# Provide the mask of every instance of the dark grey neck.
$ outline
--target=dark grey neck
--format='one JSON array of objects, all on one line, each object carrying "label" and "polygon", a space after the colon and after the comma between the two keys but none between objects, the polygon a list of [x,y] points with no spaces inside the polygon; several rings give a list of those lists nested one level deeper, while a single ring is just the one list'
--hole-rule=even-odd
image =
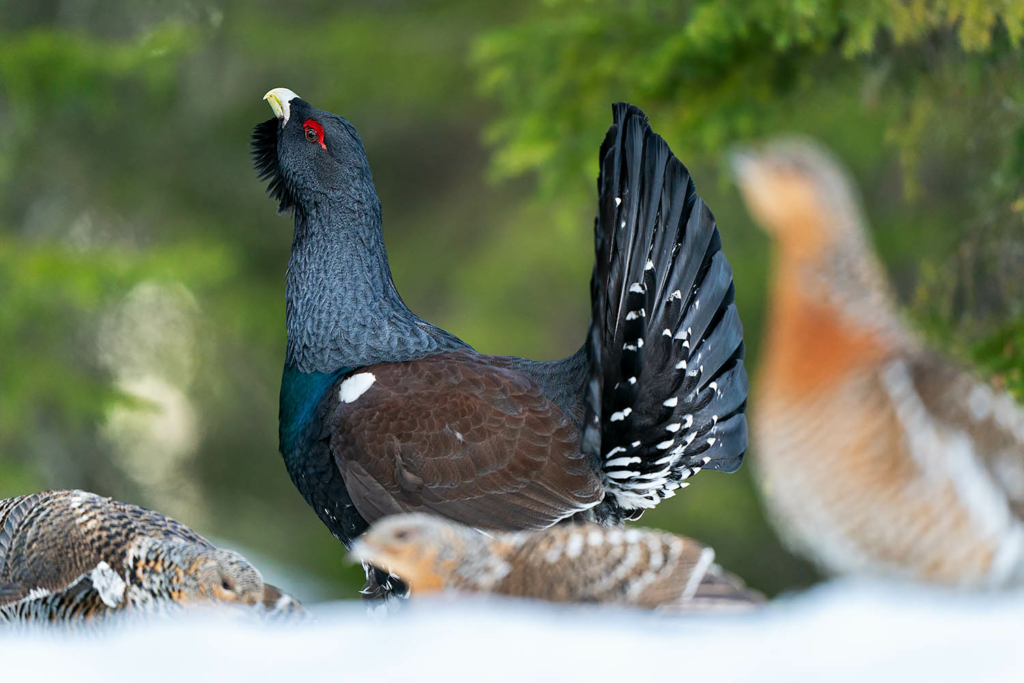
[{"label": "dark grey neck", "polygon": [[361,367],[378,363],[410,360],[443,350],[464,347],[461,341],[416,316],[404,304],[393,283],[382,236],[380,204],[372,189],[361,198],[341,200],[325,199],[304,203],[302,211],[296,211],[294,240],[287,275],[286,299],[287,341],[286,364],[306,373],[326,373],[349,367]]}]

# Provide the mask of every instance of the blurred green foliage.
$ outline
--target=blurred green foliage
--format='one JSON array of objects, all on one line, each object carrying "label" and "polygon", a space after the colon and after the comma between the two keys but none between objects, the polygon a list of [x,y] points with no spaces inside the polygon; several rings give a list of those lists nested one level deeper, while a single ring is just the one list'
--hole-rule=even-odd
[{"label": "blurred green foliage", "polygon": [[[637,102],[691,170],[718,220],[734,270],[753,376],[763,319],[767,240],[751,226],[720,164],[730,143],[794,130],[821,138],[847,162],[860,184],[879,247],[910,314],[931,338],[1021,393],[1024,350],[1024,74],[1021,45],[1024,3],[1010,2],[899,0],[781,2],[554,0],[504,3],[380,0],[372,3],[113,0],[42,0],[0,7],[0,497],[37,488],[79,486],[160,508],[197,528],[324,580],[323,596],[350,596],[360,571],[342,566],[340,549],[293,489],[276,450],[277,391],[284,345],[283,275],[291,238],[290,220],[277,216],[250,168],[247,143],[252,125],[271,116],[260,96],[271,87],[288,86],[315,104],[347,116],[363,134],[385,210],[385,231],[396,281],[411,308],[487,352],[554,358],[572,352],[581,341],[587,320],[596,155],[616,99]],[[723,563],[769,593],[811,582],[815,573],[782,550],[764,519],[748,473],[700,475],[693,487],[644,518],[644,523],[690,533],[715,546]],[[108,425],[118,405],[155,417],[175,404],[133,395],[125,373],[142,361],[112,355],[108,330],[140,284],[185,288],[197,303],[193,326],[155,309],[144,359],[163,383],[186,396],[194,412],[196,438],[176,454],[121,441]],[[168,362],[174,334],[192,335],[190,363]]]}]

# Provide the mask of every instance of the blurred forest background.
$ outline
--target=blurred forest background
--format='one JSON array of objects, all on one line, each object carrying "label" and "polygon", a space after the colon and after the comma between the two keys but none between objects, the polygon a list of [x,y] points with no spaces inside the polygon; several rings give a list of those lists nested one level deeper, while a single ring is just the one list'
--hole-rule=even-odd
[{"label": "blurred forest background", "polygon": [[[173,0],[9,0],[0,3],[0,498],[46,487],[81,487],[159,509],[296,577],[308,577],[301,597],[351,597],[361,577],[291,485],[277,450],[277,396],[285,342],[283,288],[292,231],[252,172],[247,141],[253,125],[272,116],[261,97],[270,87],[287,86],[317,106],[346,116],[362,131],[385,211],[385,233],[397,285],[412,309],[485,351],[552,359],[576,350],[587,326],[597,152],[616,100],[638,103],[691,171],[718,220],[735,275],[752,376],[756,374],[767,278],[767,239],[751,225],[723,164],[728,144],[794,130],[820,138],[849,164],[861,187],[877,243],[909,314],[928,336],[1020,395],[1024,339],[1024,3],[1019,0],[761,0],[745,4],[719,0],[612,0],[284,2]],[[688,533],[714,546],[722,563],[769,593],[810,584],[817,575],[782,549],[766,523],[746,468],[736,475],[701,474],[693,487],[643,518],[643,523]]]}]

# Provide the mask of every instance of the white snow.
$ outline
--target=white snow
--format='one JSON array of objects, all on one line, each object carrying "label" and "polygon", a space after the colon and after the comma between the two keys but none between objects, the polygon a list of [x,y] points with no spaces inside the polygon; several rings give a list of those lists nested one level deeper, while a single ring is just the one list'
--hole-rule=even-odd
[{"label": "white snow", "polygon": [[672,616],[589,606],[566,607],[522,602],[445,597],[415,601],[388,615],[371,618],[362,603],[348,602],[317,607],[313,624],[263,626],[236,620],[206,618],[179,623],[154,623],[95,637],[0,635],[0,654],[4,680],[140,681],[240,681],[251,683],[287,680],[402,681],[584,681],[665,679],[719,683],[729,681],[842,682],[1020,680],[1020,644],[1024,639],[1024,592],[967,595],[909,586],[834,583],[797,596],[779,599],[763,609],[742,614]]}]

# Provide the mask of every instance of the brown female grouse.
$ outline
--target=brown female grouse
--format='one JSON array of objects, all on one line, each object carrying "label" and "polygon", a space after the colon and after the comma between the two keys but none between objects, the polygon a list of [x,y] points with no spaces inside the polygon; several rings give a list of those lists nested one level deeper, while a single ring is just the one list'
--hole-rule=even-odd
[{"label": "brown female grouse", "polygon": [[44,492],[0,500],[0,622],[78,623],[104,620],[116,616],[139,616],[174,612],[190,606],[254,606],[262,603],[271,614],[295,614],[304,611],[292,597],[264,583],[259,572],[236,552],[218,549],[186,526],[159,513],[78,490]]},{"label": "brown female grouse", "polygon": [[758,449],[757,471],[773,515],[792,545],[834,572],[882,575],[967,586],[1019,584],[1024,577],[1024,414],[1009,396],[995,391],[922,343],[900,316],[879,263],[872,250],[854,190],[838,163],[825,151],[808,142],[790,140],[736,155],[737,180],[752,214],[774,239],[774,259],[771,307],[754,423]]},{"label": "brown female grouse", "polygon": [[469,593],[489,593],[559,602],[604,603],[679,611],[748,607],[764,599],[715,563],[713,550],[690,539],[647,529],[608,529],[595,524],[565,524],[538,531],[484,534],[474,529],[422,513],[390,517],[374,524],[356,543],[352,553],[361,560],[400,576],[417,594],[446,590]]}]

